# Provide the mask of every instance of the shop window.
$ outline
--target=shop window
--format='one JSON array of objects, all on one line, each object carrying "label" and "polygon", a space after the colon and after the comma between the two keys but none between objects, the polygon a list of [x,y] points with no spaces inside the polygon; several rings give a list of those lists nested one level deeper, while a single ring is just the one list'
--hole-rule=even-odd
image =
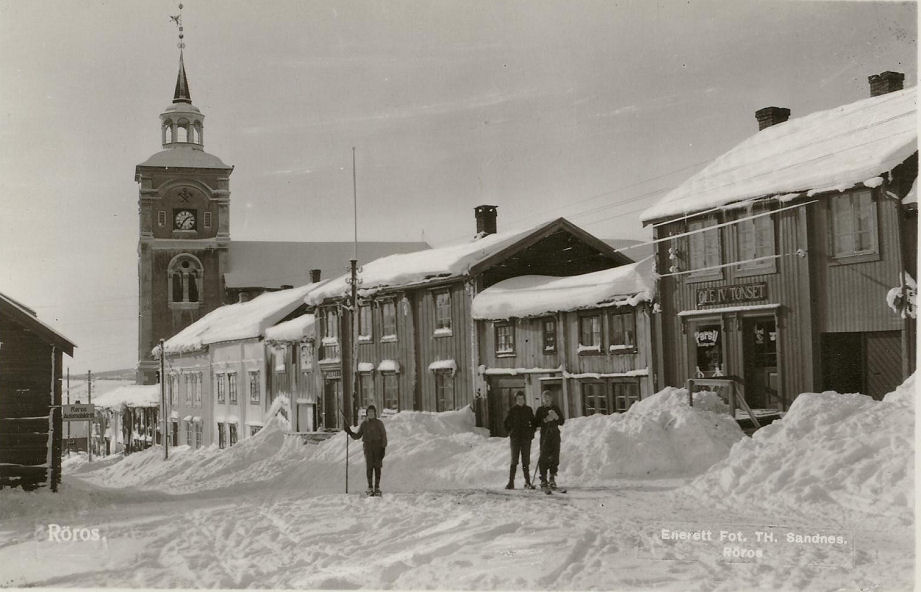
[{"label": "shop window", "polygon": [[217,402],[222,404],[226,402],[225,374],[221,373],[215,374],[216,396]]},{"label": "shop window", "polygon": [[230,404],[237,404],[238,400],[237,393],[237,377],[236,373],[227,373],[228,385],[228,395]]},{"label": "shop window", "polygon": [[224,449],[226,446],[224,423],[217,423],[217,427],[218,443],[220,449]]},{"label": "shop window", "polygon": [[515,329],[514,322],[510,321],[495,324],[495,344],[496,354],[500,356],[513,356],[515,353]]},{"label": "shop window", "polygon": [[[773,216],[765,215],[759,217],[740,221],[735,224],[739,248],[738,259],[738,270],[743,271],[770,273],[775,270],[775,258],[769,258],[775,254],[775,236]],[[748,215],[762,213],[767,210],[761,209],[749,210]]]},{"label": "shop window", "polygon": [[449,371],[435,371],[435,378],[436,404],[436,411],[445,411],[454,410],[456,407],[454,383],[454,374]]},{"label": "shop window", "polygon": [[260,404],[260,388],[259,371],[248,371],[249,387],[249,396],[250,404]]},{"label": "shop window", "polygon": [[610,408],[607,393],[606,384],[602,382],[585,382],[581,384],[582,395],[583,415],[587,416],[595,414],[610,414]]},{"label": "shop window", "polygon": [[632,352],[636,350],[635,329],[635,310],[628,310],[630,311],[612,313],[610,317],[610,340],[609,351],[617,353]]},{"label": "shop window", "polygon": [[846,193],[830,199],[833,251],[835,258],[843,258],[876,254],[878,249],[877,213],[871,190],[863,190]]},{"label": "shop window", "polygon": [[689,277],[693,278],[710,277],[721,277],[720,269],[714,268],[721,264],[720,230],[716,228],[709,230],[704,229],[715,225],[715,219],[692,220],[688,226],[688,230],[693,233],[688,236],[689,261],[690,269]]},{"label": "shop window", "polygon": [[359,388],[360,402],[359,400],[360,407],[365,408],[373,402],[373,378],[372,373],[364,372],[359,374]]},{"label": "shop window", "polygon": [[383,400],[384,408],[395,411],[399,411],[399,395],[398,376],[394,373],[382,373],[383,387]]},{"label": "shop window", "polygon": [[237,427],[237,423],[228,423],[228,441],[230,447],[236,444],[238,440]]},{"label": "shop window", "polygon": [[601,315],[586,315],[579,318],[579,347],[578,349],[580,354],[589,353],[600,353],[602,340]]},{"label": "shop window", "polygon": [[711,324],[707,325],[699,325],[693,333],[696,356],[696,377],[716,377],[724,375],[722,347],[722,328],[720,324]]},{"label": "shop window", "polygon": [[451,294],[449,290],[442,290],[434,293],[435,309],[435,335],[450,335],[452,331]]},{"label": "shop window", "polygon": [[556,351],[557,344],[556,327],[556,319],[552,318],[546,318],[541,320],[542,334],[543,353],[551,353]]},{"label": "shop window", "polygon": [[358,339],[361,341],[370,341],[372,338],[372,311],[370,305],[359,305],[358,324]]},{"label": "shop window", "polygon": [[636,402],[640,400],[639,389],[639,384],[635,381],[617,381],[613,383],[614,407],[615,412],[621,413],[626,411]]},{"label": "shop window", "polygon": [[397,336],[396,315],[396,305],[394,301],[391,300],[387,301],[383,301],[380,306],[382,325],[382,340],[395,340]]}]

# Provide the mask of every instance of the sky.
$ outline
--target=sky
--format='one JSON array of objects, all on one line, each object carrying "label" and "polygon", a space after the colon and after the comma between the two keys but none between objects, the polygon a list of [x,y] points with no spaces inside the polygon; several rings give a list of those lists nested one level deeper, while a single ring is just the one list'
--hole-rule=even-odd
[{"label": "sky", "polygon": [[[193,103],[203,111],[205,149],[235,167],[231,180],[231,238],[243,240],[350,241],[353,233],[352,147],[356,147],[359,239],[425,241],[436,246],[472,237],[475,205],[498,205],[498,229],[526,226],[562,215],[600,237],[644,239],[650,236],[637,219],[640,211],[756,130],[755,110],[767,106],[788,107],[794,117],[869,97],[867,76],[889,70],[906,73],[905,86],[917,84],[917,11],[915,3],[874,2],[618,1],[290,1],[184,0],[185,62]],[[178,13],[177,1],[0,1],[0,291],[22,302],[78,346],[68,366],[77,372],[134,367],[137,356],[137,190],[133,167],[160,149],[159,113],[171,102],[178,65],[177,30],[168,17]]]}]

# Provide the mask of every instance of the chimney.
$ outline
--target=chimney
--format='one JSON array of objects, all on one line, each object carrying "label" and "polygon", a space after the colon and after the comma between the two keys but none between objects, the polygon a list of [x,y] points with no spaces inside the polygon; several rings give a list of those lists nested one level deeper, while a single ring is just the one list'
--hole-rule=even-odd
[{"label": "chimney", "polygon": [[874,97],[892,92],[898,91],[903,89],[904,74],[898,72],[886,71],[882,73],[869,76],[868,80],[870,84],[870,96]]},{"label": "chimney", "polygon": [[311,283],[316,283],[320,281],[321,277],[321,269],[310,269],[309,274]]},{"label": "chimney", "polygon": [[497,206],[491,205],[480,205],[475,208],[476,226],[476,231],[477,235],[483,236],[497,233]]},{"label": "chimney", "polygon": [[763,108],[756,111],[755,116],[758,122],[759,127],[759,131],[774,125],[785,122],[789,119],[790,113],[790,109],[771,106]]}]

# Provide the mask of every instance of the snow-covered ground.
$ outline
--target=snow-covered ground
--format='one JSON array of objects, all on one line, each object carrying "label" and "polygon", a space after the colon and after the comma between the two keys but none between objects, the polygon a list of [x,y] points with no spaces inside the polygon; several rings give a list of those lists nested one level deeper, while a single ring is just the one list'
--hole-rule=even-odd
[{"label": "snow-covered ground", "polygon": [[[472,412],[401,413],[386,420],[389,439],[380,499],[344,494],[347,441],[342,433],[321,444],[305,444],[284,434],[284,421],[275,418],[258,435],[227,450],[177,448],[164,463],[160,448],[89,463],[77,456],[69,460],[60,494],[0,490],[0,586],[50,586],[469,589],[860,590],[910,589],[913,581],[913,391],[909,385],[880,403],[858,395],[817,394],[800,397],[784,419],[748,438],[728,419],[718,398],[706,392],[689,409],[685,390],[667,389],[623,414],[572,419],[564,427],[560,482],[570,486],[569,493],[546,496],[538,491],[501,490],[507,476],[508,443],[473,427]],[[365,489],[360,443],[349,443],[349,482],[352,493]],[[64,541],[60,525],[79,540]],[[741,540],[719,542],[721,534]]]}]

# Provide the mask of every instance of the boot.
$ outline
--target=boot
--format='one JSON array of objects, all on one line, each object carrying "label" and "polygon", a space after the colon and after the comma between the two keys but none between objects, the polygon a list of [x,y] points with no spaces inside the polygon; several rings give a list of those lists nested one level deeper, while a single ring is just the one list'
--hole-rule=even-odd
[{"label": "boot", "polygon": [[509,476],[509,480],[504,489],[514,489],[514,480],[517,467],[513,464],[510,468]]},{"label": "boot", "polygon": [[534,485],[531,483],[530,474],[528,467],[523,467],[525,483],[524,487],[527,489],[535,489]]},{"label": "boot", "polygon": [[556,489],[558,488],[555,480],[556,475],[551,474],[549,482],[549,487],[552,489]]}]

